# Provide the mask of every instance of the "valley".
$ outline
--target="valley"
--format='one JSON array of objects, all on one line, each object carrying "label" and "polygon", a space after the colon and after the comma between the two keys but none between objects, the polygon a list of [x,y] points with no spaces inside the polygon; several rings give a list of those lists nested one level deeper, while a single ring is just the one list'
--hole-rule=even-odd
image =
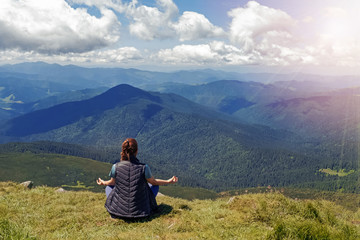
[{"label": "valley", "polygon": [[[4,97],[14,93],[16,97],[13,103],[1,110],[6,113],[0,122],[0,135],[1,149],[10,154],[25,148],[34,154],[63,154],[76,157],[83,157],[110,163],[118,161],[118,145],[126,137],[136,137],[140,146],[139,158],[150,165],[156,176],[165,177],[175,173],[182,180],[180,185],[184,187],[204,188],[218,192],[250,187],[266,186],[308,188],[359,193],[359,119],[357,78],[347,77],[343,88],[337,83],[339,77],[319,77],[307,75],[279,75],[278,79],[262,74],[239,74],[214,71],[186,71],[170,73],[148,72],[132,69],[88,69],[75,66],[64,66],[41,63],[23,63],[25,64],[3,66],[0,71],[6,72],[3,77],[12,88],[0,81]],[[25,98],[11,90],[17,85],[28,88],[27,94],[34,96]],[[23,84],[42,84],[44,90],[42,95]],[[82,186],[83,181],[78,179],[61,185]],[[321,169],[328,169],[332,172],[342,170],[353,174],[331,174]],[[5,76],[22,76],[21,82]],[[59,84],[68,88],[51,88],[52,84]]]}]

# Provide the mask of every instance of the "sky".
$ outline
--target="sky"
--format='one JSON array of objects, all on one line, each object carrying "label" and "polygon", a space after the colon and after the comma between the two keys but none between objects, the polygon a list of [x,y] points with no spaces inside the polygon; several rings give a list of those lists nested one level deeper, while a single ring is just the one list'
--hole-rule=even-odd
[{"label": "sky", "polygon": [[259,0],[255,1],[235,0],[104,0],[1,0],[0,13],[0,64],[41,61],[65,65],[70,64],[90,67],[94,66],[135,68],[159,71],[168,71],[184,69],[217,69],[244,72],[307,72],[321,74],[360,75],[360,1],[356,0]]}]

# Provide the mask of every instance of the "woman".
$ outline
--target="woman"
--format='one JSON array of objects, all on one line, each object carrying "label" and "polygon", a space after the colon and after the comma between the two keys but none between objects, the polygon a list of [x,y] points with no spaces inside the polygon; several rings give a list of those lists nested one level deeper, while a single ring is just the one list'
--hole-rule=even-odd
[{"label": "woman", "polygon": [[[105,205],[108,212],[114,217],[122,217],[129,218],[144,217],[148,216],[157,209],[157,204],[155,198],[160,185],[175,183],[179,180],[174,176],[168,180],[156,179],[152,176],[149,166],[140,162],[136,157],[138,150],[138,146],[136,140],[132,138],[128,138],[122,143],[121,161],[113,166],[110,174],[111,180],[105,181],[100,178],[97,180],[97,184],[107,186],[105,190],[106,191],[107,199]],[[148,183],[152,185],[151,189]]]}]

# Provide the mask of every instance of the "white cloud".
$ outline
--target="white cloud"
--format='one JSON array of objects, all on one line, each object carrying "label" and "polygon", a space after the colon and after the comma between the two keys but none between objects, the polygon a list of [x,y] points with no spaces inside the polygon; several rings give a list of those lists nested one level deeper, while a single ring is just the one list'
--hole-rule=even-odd
[{"label": "white cloud", "polygon": [[132,35],[136,36],[141,39],[148,40],[152,40],[158,38],[168,38],[174,35],[173,29],[171,29],[171,23],[174,17],[176,17],[178,13],[178,9],[176,5],[170,0],[157,0],[159,8],[154,7],[150,7],[143,5],[137,6],[137,1],[133,1],[127,8],[126,13],[131,22],[129,26],[129,30]]},{"label": "white cloud", "polygon": [[133,0],[127,3],[124,3],[120,0],[68,0],[72,4],[83,4],[89,6],[94,6],[99,9],[111,9],[116,12],[125,15],[129,20],[129,25],[127,26],[130,34],[142,40],[152,40],[172,37],[174,33],[170,26],[173,18],[175,18],[178,14],[177,6],[170,0],[156,0],[157,7],[151,7],[139,4],[137,0]]},{"label": "white cloud", "polygon": [[[156,7],[151,7],[140,4],[135,0],[124,4],[121,0],[23,0],[16,1],[11,0],[3,0],[0,9],[0,49],[21,49],[25,51],[33,51],[53,54],[71,52],[84,52],[109,46],[119,41],[120,23],[117,16],[125,15],[129,20],[128,29],[130,34],[142,40],[170,39],[183,41],[217,37],[224,35],[224,31],[219,27],[213,25],[204,15],[193,12],[185,12],[181,16],[175,3],[171,0],[156,0]],[[81,6],[97,7],[101,14],[100,18],[90,15],[85,8],[81,8]]]},{"label": "white cloud", "polygon": [[318,39],[312,46],[308,46],[307,49],[311,55],[315,57],[318,61],[318,64],[330,66],[347,66],[351,67],[360,66],[360,43],[359,38],[354,37],[352,38],[334,38],[333,36],[325,35],[321,35]]},{"label": "white cloud", "polygon": [[171,38],[175,36],[175,32],[171,26],[173,21],[178,15],[178,9],[172,0],[156,0],[156,7],[151,7],[140,4],[137,0],[133,0],[127,3],[124,3],[120,0],[68,0],[72,4],[84,4],[88,6],[94,6],[100,9],[111,9],[116,12],[125,15],[129,20],[129,25],[127,26],[130,34],[142,40],[149,40]]},{"label": "white cloud", "polygon": [[120,24],[112,10],[101,9],[102,17],[97,18],[88,14],[86,10],[81,8],[75,9],[71,8],[64,0],[54,0],[50,1],[44,0],[24,0],[18,1],[6,0],[2,0],[0,11],[0,49],[20,49],[26,51],[33,51],[45,53],[85,52],[112,44],[119,39],[118,30]]},{"label": "white cloud", "polygon": [[116,11],[117,12],[122,13],[126,11],[127,5],[125,4],[123,4],[121,0],[67,0],[71,5],[76,4],[83,4],[92,7],[94,6],[98,8],[99,9],[106,8],[110,8]]},{"label": "white cloud", "polygon": [[161,49],[156,55],[152,55],[154,60],[168,64],[199,65],[203,65],[210,64],[219,66],[232,65],[267,65],[271,66],[278,65],[305,64],[312,64],[316,63],[316,59],[309,54],[309,51],[305,51],[299,48],[292,48],[275,45],[270,48],[270,47],[265,44],[258,46],[257,50],[249,53],[233,45],[227,44],[221,41],[213,41],[207,44],[191,45],[186,45],[182,44],[171,49]]},{"label": "white cloud", "polygon": [[[173,0],[154,0],[154,7],[146,6],[135,0],[127,1],[111,0],[2,0],[0,10],[0,62],[41,61],[67,63],[90,63],[151,64],[155,62],[168,64],[193,65],[242,65],[246,64],[263,65],[311,65],[360,66],[360,35],[358,25],[359,15],[350,9],[330,7],[319,9],[313,14],[297,21],[284,11],[261,5],[254,1],[250,1],[242,7],[235,8],[228,12],[230,23],[227,32],[222,28],[211,23],[206,16],[196,12],[186,11],[181,14]],[[122,35],[128,33],[137,38],[133,44],[144,49],[147,43],[142,40],[151,41],[149,48],[154,50],[139,50],[131,46],[118,48],[120,39],[120,29]],[[95,8],[100,11],[100,17],[92,16],[87,6]],[[166,49],[155,50],[161,47],[161,39],[167,39],[166,44],[173,44]],[[119,19],[128,18],[127,25],[121,27]],[[179,41],[187,44],[178,45]]]},{"label": "white cloud", "polygon": [[302,22],[306,23],[310,23],[314,22],[314,18],[311,16],[306,16],[306,17],[302,19]]},{"label": "white cloud", "polygon": [[268,41],[266,38],[269,32],[286,32],[294,26],[295,22],[288,14],[280,10],[278,10],[261,5],[258,2],[251,1],[246,4],[244,8],[237,8],[232,10],[227,13],[232,19],[230,26],[230,30],[229,34],[231,42],[248,52],[256,50],[257,45],[263,41]]},{"label": "white cloud", "polygon": [[216,57],[215,53],[211,49],[209,45],[205,44],[199,45],[181,45],[177,46],[172,49],[166,49],[160,50],[157,56],[160,61],[168,63],[173,63],[200,64],[207,63],[216,61],[215,57]]},{"label": "white cloud", "polygon": [[179,36],[181,41],[201,39],[204,38],[208,38],[224,36],[225,34],[222,28],[213,25],[204,15],[194,12],[184,12],[177,22],[173,24],[173,27]]},{"label": "white cloud", "polygon": [[95,51],[86,54],[85,56],[90,59],[94,62],[108,62],[125,63],[142,61],[143,57],[139,50],[133,47],[121,47],[123,48],[114,49],[103,51],[93,52]]},{"label": "white cloud", "polygon": [[[319,17],[317,18],[315,23],[317,27],[316,32],[317,33],[311,40],[313,41],[306,47],[309,51],[317,60],[319,65],[336,66],[347,66],[354,67],[360,65],[360,33],[358,25],[360,18],[359,14],[351,8],[327,7],[320,11]],[[352,3],[351,7],[355,7],[355,2]]]},{"label": "white cloud", "polygon": [[224,42],[218,41],[214,41],[209,44],[211,49],[216,53],[218,60],[219,58],[218,63],[228,65],[237,65],[248,64],[252,64],[256,63],[254,56],[255,55],[249,54],[245,54],[244,51],[232,45],[226,44]]},{"label": "white cloud", "polygon": [[310,55],[307,51],[298,46],[303,44],[292,35],[291,30],[296,26],[297,22],[293,18],[283,11],[264,6],[254,1],[250,1],[243,7],[233,9],[227,13],[232,19],[229,30],[229,41],[239,50],[233,52],[231,56],[223,57],[222,59],[232,59],[224,63],[239,64],[279,65],[304,64],[314,63],[316,59]]},{"label": "white cloud", "polygon": [[8,50],[0,51],[0,63],[20,62],[29,61],[42,61],[64,63],[87,63],[91,64],[112,63],[118,63],[122,64],[133,63],[139,63],[143,62],[144,58],[140,51],[133,47],[124,47],[120,48],[103,50],[97,50],[81,53],[61,53],[52,55],[44,54],[32,51],[28,51]]},{"label": "white cloud", "polygon": [[325,17],[336,18],[342,18],[347,16],[348,14],[346,10],[342,8],[334,7],[327,7],[323,9],[323,14]]},{"label": "white cloud", "polygon": [[252,57],[252,56],[244,54],[242,50],[239,49],[234,46],[226,44],[220,41],[214,41],[208,44],[190,45],[183,44],[170,49],[164,49],[159,51],[153,58],[157,61],[169,64],[191,64],[200,65],[209,64],[220,65],[224,64],[228,65],[245,64],[250,64],[254,63]]},{"label": "white cloud", "polygon": [[137,1],[133,1],[127,8],[126,13],[131,22],[129,26],[129,30],[131,34],[141,39],[148,40],[171,38],[179,38],[179,41],[194,40],[224,36],[225,34],[222,28],[213,25],[204,15],[194,12],[185,11],[180,17],[177,6],[173,2],[172,0],[157,0],[158,7],[150,7],[143,5],[137,6]]}]

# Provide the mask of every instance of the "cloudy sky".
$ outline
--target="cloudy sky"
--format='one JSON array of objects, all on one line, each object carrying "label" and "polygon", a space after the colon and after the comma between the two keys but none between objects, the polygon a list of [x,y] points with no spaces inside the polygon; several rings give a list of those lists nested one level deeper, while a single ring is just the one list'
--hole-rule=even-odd
[{"label": "cloudy sky", "polygon": [[101,0],[1,0],[0,13],[0,64],[15,63],[29,61],[43,61],[51,63],[74,64],[85,66],[103,66],[136,67],[141,69],[164,70],[209,68],[237,71],[304,71],[328,74],[360,74],[360,31],[360,1],[356,0],[260,0],[254,1],[236,0]]}]

